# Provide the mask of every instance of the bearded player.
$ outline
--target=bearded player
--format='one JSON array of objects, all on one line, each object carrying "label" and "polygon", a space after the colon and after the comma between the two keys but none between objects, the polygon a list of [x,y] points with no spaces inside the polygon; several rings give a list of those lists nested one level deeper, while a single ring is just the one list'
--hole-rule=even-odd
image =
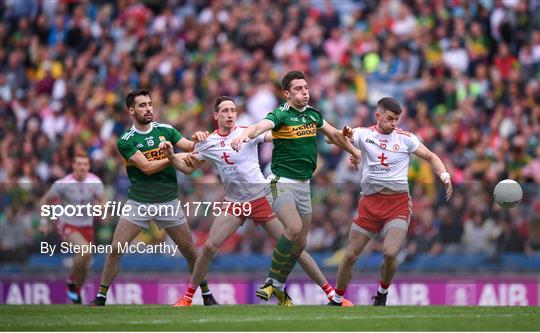
[{"label": "bearded player", "polygon": [[353,268],[359,256],[372,237],[379,233],[383,236],[383,261],[381,267],[380,285],[372,305],[379,306],[386,305],[388,290],[397,269],[397,255],[404,241],[410,222],[412,205],[409,193],[408,178],[408,170],[411,153],[429,162],[434,172],[439,176],[445,187],[447,201],[452,197],[452,185],[450,176],[440,158],[423,145],[415,135],[398,128],[397,124],[402,111],[401,107],[395,99],[386,97],[378,101],[376,113],[377,123],[369,128],[355,128],[345,127],[342,132],[345,137],[352,138],[354,146],[362,152],[361,171],[362,190],[353,224],[352,224],[345,256],[338,270],[336,294],[328,304],[340,306],[348,284],[352,277]]},{"label": "bearded player", "polygon": [[[112,252],[107,255],[100,281],[100,287],[95,299],[92,304],[98,306],[105,305],[108,288],[119,271],[120,260],[123,254],[119,249],[119,245],[131,242],[140,232],[143,228],[147,229],[151,220],[161,229],[166,231],[186,259],[191,272],[197,257],[197,253],[188,224],[180,205],[176,172],[159,147],[160,142],[167,141],[171,142],[177,147],[185,151],[193,151],[195,143],[183,137],[175,128],[170,125],[153,122],[153,107],[149,92],[145,90],[136,90],[129,93],[126,98],[126,106],[134,122],[133,126],[121,135],[117,142],[117,147],[125,162],[130,184],[125,207],[130,207],[130,215],[121,217],[116,227],[112,242]],[[206,281],[201,281],[201,287],[205,306],[217,304],[209,289]],[[147,212],[151,205],[166,207],[173,207],[175,209],[162,211],[160,216],[150,216]],[[195,138],[200,140],[205,136]]]}]

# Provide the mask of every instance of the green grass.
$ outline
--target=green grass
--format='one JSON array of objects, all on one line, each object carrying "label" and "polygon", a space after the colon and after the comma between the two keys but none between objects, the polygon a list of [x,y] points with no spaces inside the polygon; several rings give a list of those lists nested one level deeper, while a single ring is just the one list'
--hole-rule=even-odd
[{"label": "green grass", "polygon": [[7,306],[0,306],[0,330],[15,331],[52,331],[56,330],[69,331],[242,331],[325,331],[350,330],[359,331],[365,330],[406,331],[426,330],[431,331],[450,331],[454,330],[479,331],[523,331],[540,330],[540,307],[436,307],[402,306],[382,307],[360,306],[349,308],[340,308],[320,306],[297,306],[290,308],[281,308],[277,306],[227,306],[211,307],[195,306],[188,308],[173,308],[163,305],[147,306],[109,306],[97,308],[69,305],[33,305]]}]

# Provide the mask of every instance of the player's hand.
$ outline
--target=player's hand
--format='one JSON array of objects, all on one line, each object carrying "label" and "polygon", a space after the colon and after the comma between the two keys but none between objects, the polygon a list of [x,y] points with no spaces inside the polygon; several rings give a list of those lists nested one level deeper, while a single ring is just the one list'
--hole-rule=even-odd
[{"label": "player's hand", "polygon": [[249,138],[243,135],[239,135],[231,141],[231,145],[232,149],[238,152],[240,151],[244,142],[248,142],[249,140]]},{"label": "player's hand", "polygon": [[199,161],[198,154],[196,153],[190,153],[185,156],[185,160],[184,160],[187,166],[191,168],[197,168],[197,162]]},{"label": "player's hand", "polygon": [[342,130],[342,135],[346,137],[347,138],[352,138],[353,136],[353,129],[349,126],[344,126]]},{"label": "player's hand", "polygon": [[359,166],[361,161],[361,155],[359,154],[357,155],[351,155],[349,158],[349,160],[353,166],[355,171],[357,171],[359,170]]},{"label": "player's hand", "polygon": [[206,140],[209,135],[209,132],[207,131],[196,131],[191,137],[192,140],[196,143],[202,142],[202,141]]},{"label": "player's hand", "polygon": [[170,141],[164,141],[159,144],[159,147],[167,157],[174,155],[174,151],[173,146]]},{"label": "player's hand", "polygon": [[444,185],[446,190],[446,200],[449,201],[452,196],[453,190],[453,188],[452,183],[450,178],[449,178],[444,181]]}]

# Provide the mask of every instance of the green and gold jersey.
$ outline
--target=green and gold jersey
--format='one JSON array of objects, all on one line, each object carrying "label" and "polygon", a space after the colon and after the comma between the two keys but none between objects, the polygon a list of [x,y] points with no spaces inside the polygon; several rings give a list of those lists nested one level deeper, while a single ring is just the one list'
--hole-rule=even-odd
[{"label": "green and gold jersey", "polygon": [[317,130],[322,127],[324,122],[321,114],[315,109],[308,105],[305,110],[301,112],[295,109],[287,103],[285,103],[277,108],[266,116],[265,119],[272,121],[274,125],[272,132],[272,136],[274,147],[273,151],[271,168],[273,174],[279,176],[297,180],[306,180],[311,178],[317,164]]},{"label": "green and gold jersey", "polygon": [[142,203],[154,203],[171,201],[178,198],[178,187],[176,173],[175,169],[170,166],[161,171],[151,175],[147,175],[129,162],[130,157],[138,150],[142,152],[148,161],[152,161],[165,159],[166,157],[159,148],[160,141],[170,141],[174,146],[182,137],[181,133],[170,125],[153,122],[150,130],[146,132],[139,131],[134,127],[124,132],[117,141],[117,148],[125,161],[127,172],[130,182],[127,198]]}]

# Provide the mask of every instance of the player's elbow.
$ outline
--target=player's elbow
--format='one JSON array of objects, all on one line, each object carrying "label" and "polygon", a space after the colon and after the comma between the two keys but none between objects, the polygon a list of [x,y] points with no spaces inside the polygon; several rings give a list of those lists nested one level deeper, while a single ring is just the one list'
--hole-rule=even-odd
[{"label": "player's elbow", "polygon": [[184,174],[189,175],[190,175],[194,173],[195,169],[191,168],[184,168],[181,170]]}]

